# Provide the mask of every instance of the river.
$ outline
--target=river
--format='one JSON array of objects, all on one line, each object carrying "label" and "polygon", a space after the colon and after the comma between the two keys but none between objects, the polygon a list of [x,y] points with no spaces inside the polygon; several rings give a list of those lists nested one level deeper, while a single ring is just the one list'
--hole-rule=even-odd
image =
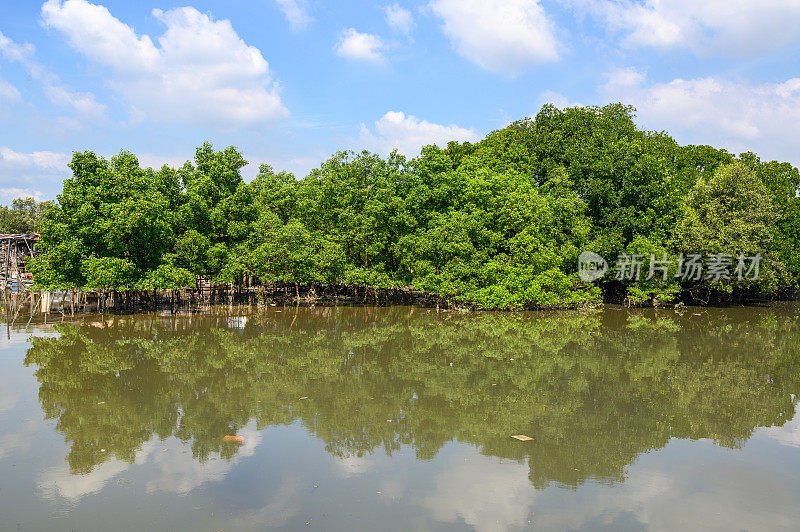
[{"label": "river", "polygon": [[59,323],[2,324],[0,342],[0,530],[479,530],[732,530],[796,530],[800,519],[800,419],[796,412],[800,383],[800,305],[780,304],[761,307],[667,310],[611,308],[595,311],[508,313],[458,313],[411,307],[219,308],[192,314],[87,315]]}]

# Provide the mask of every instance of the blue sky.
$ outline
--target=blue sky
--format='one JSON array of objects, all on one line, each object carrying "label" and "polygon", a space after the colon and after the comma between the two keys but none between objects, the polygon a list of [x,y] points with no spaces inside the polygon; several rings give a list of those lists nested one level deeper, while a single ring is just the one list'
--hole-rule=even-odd
[{"label": "blue sky", "polygon": [[0,5],[0,203],[25,194],[43,199],[55,197],[69,171],[66,164],[73,151],[90,149],[109,157],[124,148],[138,154],[143,165],[182,164],[205,139],[220,147],[235,144],[250,162],[244,174],[252,178],[261,162],[302,175],[339,149],[367,149],[384,154],[395,148],[412,157],[422,144],[477,139],[511,121],[536,113],[543,103],[600,105],[618,101],[636,105],[641,126],[670,132],[679,142],[710,144],[738,152],[751,148],[765,158],[800,163],[800,64],[800,3],[796,0],[737,1],[633,0],[443,0],[370,2],[295,0],[166,1],[68,0],[4,1]]}]

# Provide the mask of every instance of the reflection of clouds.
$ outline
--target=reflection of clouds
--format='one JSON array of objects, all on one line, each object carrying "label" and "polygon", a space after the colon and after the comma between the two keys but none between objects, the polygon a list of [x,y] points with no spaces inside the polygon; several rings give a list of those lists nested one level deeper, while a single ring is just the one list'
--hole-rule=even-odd
[{"label": "reflection of clouds", "polygon": [[36,324],[35,326],[27,327],[19,325],[9,329],[7,324],[3,329],[0,335],[0,350],[7,348],[13,345],[26,344],[32,336],[40,337],[55,338],[61,336],[54,328],[52,324]]},{"label": "reflection of clouds", "polygon": [[298,477],[290,477],[283,480],[274,495],[264,507],[247,513],[233,520],[233,524],[238,528],[253,530],[264,528],[281,527],[300,512],[298,501],[302,484]]},{"label": "reflection of clouds", "polygon": [[528,467],[525,463],[511,462],[500,463],[499,459],[478,455],[472,452],[457,453],[445,467],[444,471],[435,477],[433,492],[425,495],[424,504],[436,520],[447,522],[458,522],[462,520],[479,531],[502,530],[512,526],[525,526],[536,493],[528,478]]},{"label": "reflection of clouds", "polygon": [[[166,441],[151,440],[145,443],[135,456],[134,464],[138,466],[148,465],[144,475],[152,477],[145,481],[146,492],[164,491],[184,494],[191,491],[199,486],[208,482],[220,482],[242,458],[252,456],[264,436],[252,426],[248,426],[238,433],[245,438],[237,454],[229,461],[219,458],[210,458],[204,463],[199,463],[179,440],[172,438]],[[112,459],[95,467],[90,473],[83,475],[72,474],[66,463],[44,471],[37,484],[43,497],[53,499],[56,495],[68,499],[78,499],[86,495],[100,491],[108,481],[129,470],[133,464],[116,459]]]},{"label": "reflection of clouds", "polygon": [[10,391],[4,390],[0,392],[0,416],[4,415],[5,413],[10,411],[17,403],[19,398],[19,394],[12,394]]},{"label": "reflection of clouds", "polygon": [[20,434],[9,434],[0,436],[0,461],[7,456],[13,451],[23,447],[24,439]]},{"label": "reflection of clouds", "polygon": [[245,440],[236,455],[230,461],[220,458],[210,458],[204,463],[200,463],[187,451],[183,445],[174,445],[165,446],[166,451],[162,450],[153,454],[152,462],[158,466],[156,478],[146,481],[146,492],[163,491],[181,493],[187,493],[207,482],[221,482],[241,458],[252,456],[262,439],[262,434],[252,427],[247,427],[238,432]]},{"label": "reflection of clouds", "polygon": [[373,469],[374,465],[374,458],[368,455],[360,457],[355,455],[346,457],[338,457],[334,458],[334,474],[343,478],[347,478],[362,475]]},{"label": "reflection of clouds", "polygon": [[41,429],[41,421],[31,420],[22,422],[21,427],[17,432],[0,435],[0,461],[13,453],[11,452],[20,451],[25,452],[29,450],[37,432]]},{"label": "reflection of clouds", "polygon": [[12,330],[10,333],[6,334],[7,330],[2,332],[5,334],[0,334],[0,349],[5,349],[13,345],[26,344],[30,336],[30,334],[23,331],[16,330]]},{"label": "reflection of clouds", "polygon": [[104,487],[106,482],[127,470],[130,464],[115,459],[99,465],[90,473],[85,475],[71,475],[67,466],[54,467],[45,471],[36,485],[44,498],[53,499],[57,496],[72,500],[76,500],[86,495],[99,492]]},{"label": "reflection of clouds", "polygon": [[0,460],[11,454],[12,452],[21,449],[26,451],[29,447],[29,438],[28,434],[33,431],[24,430],[17,433],[4,435],[0,436]]},{"label": "reflection of clouds", "polygon": [[[688,523],[708,529],[727,530],[757,529],[772,530],[789,526],[800,517],[796,504],[798,497],[797,488],[792,488],[785,479],[755,467],[726,460],[712,463],[698,462],[685,464],[682,468],[670,474],[671,482],[669,488],[652,494],[649,498],[637,500],[636,486],[648,482],[653,475],[647,470],[637,471],[622,491],[620,505],[624,507],[626,498],[641,521],[659,529],[684,529]],[[786,512],[794,512],[794,517],[789,516]]]},{"label": "reflection of clouds", "polygon": [[479,531],[498,530],[528,526],[529,518],[538,529],[551,530],[611,528],[669,530],[693,529],[714,530],[750,529],[763,530],[795,529],[800,519],[800,487],[792,475],[768,469],[738,452],[719,448],[711,443],[674,441],[663,450],[642,455],[641,461],[628,467],[624,482],[609,484],[589,480],[575,490],[553,486],[537,492],[529,482],[527,464],[515,462],[501,463],[496,459],[461,450],[442,464],[440,471],[432,480],[432,486],[422,486],[420,503],[434,520],[450,523],[464,523]]},{"label": "reflection of clouds", "polygon": [[[95,467],[90,473],[82,475],[72,474],[66,463],[45,470],[37,483],[37,487],[44,498],[53,499],[58,496],[75,501],[86,495],[99,492],[108,481],[128,470],[131,464],[117,459],[112,459]],[[140,463],[146,460],[147,456],[153,452],[156,443],[151,440],[143,445],[141,450],[136,453],[136,462]]]},{"label": "reflection of clouds", "polygon": [[693,460],[680,462],[680,456],[671,456],[665,462],[656,457],[653,464],[646,467],[632,466],[625,482],[609,487],[589,482],[577,490],[573,496],[565,497],[564,491],[549,490],[542,494],[541,504],[536,506],[535,525],[543,529],[644,528],[659,530],[701,529],[706,530],[764,530],[791,529],[800,517],[796,502],[800,497],[799,489],[785,477],[718,455],[729,451],[716,449],[713,455],[703,454]]},{"label": "reflection of clouds", "polygon": [[767,427],[758,429],[755,434],[754,438],[764,438],[776,441],[782,445],[796,447],[800,447],[800,414],[797,414],[792,420],[788,421],[781,427]]}]

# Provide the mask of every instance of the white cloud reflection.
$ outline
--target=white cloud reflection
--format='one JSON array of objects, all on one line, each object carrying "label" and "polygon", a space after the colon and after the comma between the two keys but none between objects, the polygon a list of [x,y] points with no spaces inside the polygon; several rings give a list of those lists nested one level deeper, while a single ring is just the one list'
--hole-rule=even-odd
[{"label": "white cloud reflection", "polygon": [[49,468],[42,473],[36,484],[42,496],[50,499],[60,497],[75,501],[87,495],[99,492],[110,481],[127,473],[132,474],[134,465],[140,466],[145,465],[153,466],[146,470],[145,488],[148,493],[163,492],[185,494],[206,483],[223,481],[228,473],[244,458],[253,456],[264,435],[252,424],[237,433],[245,439],[237,454],[229,461],[216,457],[212,457],[202,463],[195,459],[187,449],[187,445],[172,437],[165,441],[151,440],[145,443],[135,456],[133,465],[117,459],[112,459],[97,466],[90,473],[83,475],[72,474],[66,463]]}]

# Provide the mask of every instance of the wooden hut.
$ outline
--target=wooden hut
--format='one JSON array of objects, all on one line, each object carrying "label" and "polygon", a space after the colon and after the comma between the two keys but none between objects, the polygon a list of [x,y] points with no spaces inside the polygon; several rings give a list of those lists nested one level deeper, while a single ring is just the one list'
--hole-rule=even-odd
[{"label": "wooden hut", "polygon": [[32,274],[26,271],[26,263],[28,259],[36,255],[35,243],[39,239],[39,234],[0,234],[0,289],[4,290],[19,291],[29,290],[33,284]]}]

